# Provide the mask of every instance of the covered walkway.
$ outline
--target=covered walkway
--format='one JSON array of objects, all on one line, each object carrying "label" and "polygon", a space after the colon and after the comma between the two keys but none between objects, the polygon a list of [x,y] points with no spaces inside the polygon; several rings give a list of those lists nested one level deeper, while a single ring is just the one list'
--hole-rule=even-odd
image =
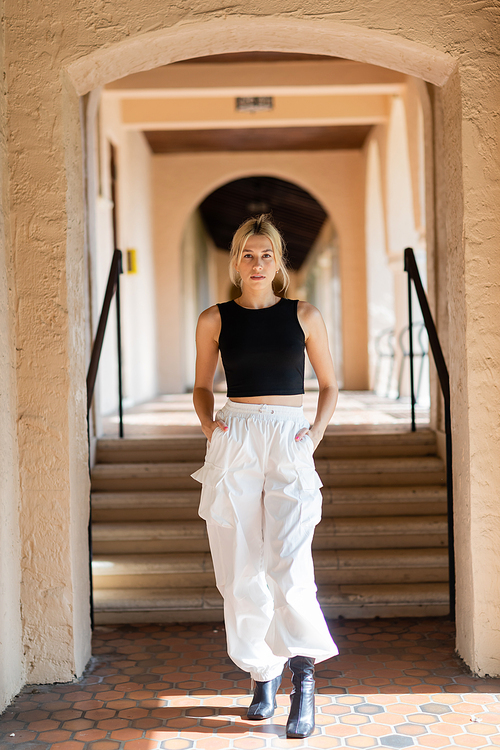
[{"label": "covered walkway", "polygon": [[0,750],[182,750],[207,750],[275,748],[437,748],[441,749],[500,747],[500,679],[473,678],[454,653],[454,624],[445,618],[426,619],[330,620],[331,631],[340,647],[340,656],[321,664],[317,671],[317,730],[308,740],[286,740],[285,730],[290,688],[288,674],[284,678],[274,718],[257,724],[245,720],[250,688],[248,676],[237,669],[227,657],[223,625],[212,623],[99,627],[94,634],[92,666],[77,683],[26,687],[0,719]]}]

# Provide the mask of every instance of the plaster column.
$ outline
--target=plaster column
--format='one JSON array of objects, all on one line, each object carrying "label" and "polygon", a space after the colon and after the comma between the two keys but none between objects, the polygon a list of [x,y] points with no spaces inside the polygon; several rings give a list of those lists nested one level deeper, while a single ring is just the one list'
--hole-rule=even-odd
[{"label": "plaster column", "polygon": [[[475,46],[460,80],[457,72],[442,90],[442,104],[444,116],[445,174],[448,205],[447,217],[449,326],[449,356],[452,397],[453,449],[457,579],[457,649],[473,671],[481,675],[499,676],[500,672],[500,552],[498,542],[500,535],[500,515],[498,499],[500,483],[500,434],[498,420],[500,409],[500,254],[497,249],[500,232],[500,123],[498,119],[500,59],[489,54],[493,40],[491,33],[483,38],[485,48],[481,56]],[[459,155],[463,154],[463,172]]]},{"label": "plaster column", "polygon": [[[69,681],[81,673],[90,656],[88,561],[86,535],[89,489],[87,458],[85,363],[83,301],[84,206],[79,101],[71,84],[66,87],[56,52],[46,53],[53,37],[48,33],[52,19],[29,17],[30,8],[26,5],[22,14],[19,7],[9,8],[15,15],[9,18],[9,63],[7,67],[8,140],[10,219],[16,312],[17,438],[19,447],[21,568],[21,610],[27,683]],[[28,54],[25,40],[31,39]],[[72,196],[68,215],[68,195]]]}]

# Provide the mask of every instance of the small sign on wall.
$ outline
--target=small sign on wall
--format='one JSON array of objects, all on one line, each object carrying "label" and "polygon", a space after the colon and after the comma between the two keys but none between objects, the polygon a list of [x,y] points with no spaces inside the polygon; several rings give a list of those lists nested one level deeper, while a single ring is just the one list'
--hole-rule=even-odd
[{"label": "small sign on wall", "polygon": [[136,249],[126,249],[127,261],[127,274],[137,274],[137,266]]}]

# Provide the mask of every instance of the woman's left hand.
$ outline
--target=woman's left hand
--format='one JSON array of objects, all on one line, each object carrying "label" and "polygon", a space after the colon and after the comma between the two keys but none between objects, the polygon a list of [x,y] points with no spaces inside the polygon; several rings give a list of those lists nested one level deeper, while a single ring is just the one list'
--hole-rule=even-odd
[{"label": "woman's left hand", "polygon": [[305,435],[307,435],[311,438],[314,447],[312,451],[315,451],[321,440],[323,436],[316,436],[312,429],[303,428],[296,434],[295,439],[297,443],[303,440]]}]

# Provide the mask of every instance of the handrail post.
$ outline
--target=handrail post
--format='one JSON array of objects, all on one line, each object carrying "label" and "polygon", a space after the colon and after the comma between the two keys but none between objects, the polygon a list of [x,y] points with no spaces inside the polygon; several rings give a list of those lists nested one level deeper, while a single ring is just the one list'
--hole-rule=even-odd
[{"label": "handrail post", "polygon": [[450,616],[454,621],[455,617],[455,605],[456,593],[455,570],[454,535],[454,514],[453,491],[452,452],[451,411],[450,403],[449,399],[445,399],[445,424],[446,446],[447,497],[448,533],[448,557],[449,579]]},{"label": "handrail post", "polygon": [[453,483],[452,462],[451,398],[449,375],[437,332],[420,276],[412,248],[406,248],[404,252],[404,269],[413,280],[417,297],[419,302],[428,336],[444,400],[445,414],[447,492],[448,544],[449,594],[450,618],[455,619],[455,597],[456,593],[455,574],[454,533]]},{"label": "handrail post", "polygon": [[124,438],[123,415],[123,400],[122,377],[122,359],[121,336],[121,315],[120,292],[120,276],[123,272],[122,261],[122,255],[120,254],[116,284],[116,311],[117,333],[117,350],[118,372],[118,395],[119,417],[119,437]]},{"label": "handrail post", "polygon": [[409,353],[410,375],[410,386],[411,408],[411,428],[412,432],[416,432],[415,407],[414,369],[413,333],[412,301],[411,274],[407,268],[408,294],[408,307],[409,329]]}]

